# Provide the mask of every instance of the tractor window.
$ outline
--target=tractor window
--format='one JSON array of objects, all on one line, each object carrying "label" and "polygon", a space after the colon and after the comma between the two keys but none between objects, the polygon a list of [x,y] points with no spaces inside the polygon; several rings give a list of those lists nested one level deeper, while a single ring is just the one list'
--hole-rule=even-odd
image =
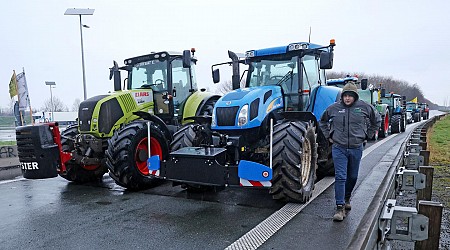
[{"label": "tractor window", "polygon": [[249,67],[248,78],[248,87],[262,86],[269,85],[278,85],[282,87],[285,93],[297,93],[298,88],[297,67],[297,57],[290,58],[286,58],[279,60],[275,60],[275,58],[271,60],[264,60],[251,62]]},{"label": "tractor window", "polygon": [[303,68],[303,90],[304,92],[302,96],[303,106],[303,107],[307,107],[307,105],[309,98],[310,91],[314,88],[319,84],[319,74],[316,57],[312,55],[306,55],[302,58]]},{"label": "tractor window", "polygon": [[153,61],[148,61],[139,63],[133,66],[130,77],[131,81],[131,89],[148,89],[150,88],[156,91],[160,91],[167,90],[167,61],[151,60]]},{"label": "tractor window", "polygon": [[184,102],[190,94],[189,90],[191,89],[191,79],[190,75],[189,68],[183,68],[181,57],[180,59],[176,59],[171,63],[172,65],[172,79],[174,95],[174,105],[176,109],[178,108],[180,104]]}]

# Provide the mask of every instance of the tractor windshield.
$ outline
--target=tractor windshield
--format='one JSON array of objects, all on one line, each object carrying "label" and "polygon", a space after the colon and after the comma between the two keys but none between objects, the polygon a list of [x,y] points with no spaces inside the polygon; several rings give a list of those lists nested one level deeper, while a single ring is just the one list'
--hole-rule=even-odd
[{"label": "tractor windshield", "polygon": [[298,76],[297,61],[298,57],[296,56],[291,58],[279,60],[269,59],[265,59],[251,62],[249,68],[248,84],[247,85],[248,87],[252,87],[268,85],[278,85],[291,89],[298,88]]},{"label": "tractor windshield", "polygon": [[129,77],[131,81],[131,89],[148,89],[150,88],[156,91],[160,91],[167,90],[167,71],[168,63],[166,60],[162,61],[158,60],[147,61],[138,63],[133,66],[131,73]]},{"label": "tractor windshield", "polygon": [[417,104],[415,103],[409,103],[406,105],[406,109],[409,111],[417,109]]}]

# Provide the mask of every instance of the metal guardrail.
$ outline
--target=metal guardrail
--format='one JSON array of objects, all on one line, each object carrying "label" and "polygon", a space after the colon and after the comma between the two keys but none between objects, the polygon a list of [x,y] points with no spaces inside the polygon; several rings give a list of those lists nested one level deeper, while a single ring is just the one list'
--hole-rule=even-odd
[{"label": "metal guardrail", "polygon": [[378,249],[383,236],[383,232],[380,232],[380,221],[380,217],[386,214],[385,209],[388,200],[395,199],[396,193],[396,188],[398,184],[396,175],[398,170],[405,164],[406,159],[404,156],[406,150],[412,134],[418,128],[428,127],[443,115],[439,115],[433,117],[409,132],[402,144],[399,151],[387,172],[383,180],[370,204],[367,212],[363,217],[357,229],[355,234],[346,249]]}]

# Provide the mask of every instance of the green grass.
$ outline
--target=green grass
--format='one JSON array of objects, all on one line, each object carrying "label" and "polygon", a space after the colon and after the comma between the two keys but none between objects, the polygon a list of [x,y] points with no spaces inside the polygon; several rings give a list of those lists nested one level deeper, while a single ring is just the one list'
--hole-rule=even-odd
[{"label": "green grass", "polygon": [[16,145],[16,141],[0,141],[0,146],[11,146]]},{"label": "green grass", "polygon": [[433,126],[428,136],[429,140],[430,159],[430,163],[434,165],[450,165],[450,115],[446,115],[444,118],[436,122]]},{"label": "green grass", "polygon": [[428,145],[428,149],[430,152],[430,165],[434,166],[433,185],[433,193],[446,208],[450,208],[450,136],[450,115],[446,115],[443,119],[440,120],[435,123],[430,131],[427,136]]}]

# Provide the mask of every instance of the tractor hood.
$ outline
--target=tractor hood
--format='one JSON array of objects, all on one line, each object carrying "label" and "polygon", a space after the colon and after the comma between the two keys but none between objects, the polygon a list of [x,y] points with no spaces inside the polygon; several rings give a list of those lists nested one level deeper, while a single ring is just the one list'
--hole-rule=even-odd
[{"label": "tractor hood", "polygon": [[217,102],[214,109],[213,116],[212,129],[246,129],[260,126],[263,121],[270,112],[284,107],[281,89],[281,86],[261,86],[259,87],[253,87],[234,90],[221,97]]}]

